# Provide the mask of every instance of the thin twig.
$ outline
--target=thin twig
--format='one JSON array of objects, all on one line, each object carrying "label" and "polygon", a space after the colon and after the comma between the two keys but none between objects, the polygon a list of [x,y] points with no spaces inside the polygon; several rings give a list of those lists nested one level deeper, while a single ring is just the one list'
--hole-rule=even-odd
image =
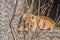
[{"label": "thin twig", "polygon": [[59,7],[60,5],[58,5],[57,11],[56,15],[55,20],[56,21],[58,15]]},{"label": "thin twig", "polygon": [[35,11],[34,14],[37,12],[39,12],[37,11],[45,7],[46,5],[46,1],[48,0],[45,0],[44,5],[40,6],[40,8],[37,8],[39,9]]},{"label": "thin twig", "polygon": [[58,22],[59,18],[60,20],[60,14],[59,16],[56,22]]},{"label": "thin twig", "polygon": [[49,8],[47,16],[49,16],[50,10],[51,12],[52,4],[50,4],[50,8]]},{"label": "thin twig", "polygon": [[26,0],[26,6],[28,6],[28,1]]},{"label": "thin twig", "polygon": [[41,11],[41,14],[44,15],[49,6],[48,7],[44,7]]},{"label": "thin twig", "polygon": [[31,7],[30,5],[31,14],[33,9],[34,0],[32,0]]},{"label": "thin twig", "polygon": [[[40,9],[38,11],[38,17],[37,22],[38,20],[37,24],[37,28],[38,27],[39,23],[40,18],[39,17]],[[40,6],[40,0],[39,1],[38,9],[39,8],[40,8],[41,4]],[[38,34],[38,38],[37,39],[39,40],[39,31],[38,31],[37,36]],[[40,30],[38,28],[37,29],[38,30]]]},{"label": "thin twig", "polygon": [[34,15],[37,11],[38,13],[38,10],[43,9],[41,8],[45,7],[46,4],[44,4],[44,5],[39,8],[39,9],[34,12]]},{"label": "thin twig", "polygon": [[14,32],[13,29],[12,24],[11,26],[12,21],[14,18],[15,14],[18,1],[19,0],[16,0],[16,4],[15,7],[14,12],[11,19],[9,24],[10,26],[11,31],[13,38],[13,40],[16,40],[13,32]]}]

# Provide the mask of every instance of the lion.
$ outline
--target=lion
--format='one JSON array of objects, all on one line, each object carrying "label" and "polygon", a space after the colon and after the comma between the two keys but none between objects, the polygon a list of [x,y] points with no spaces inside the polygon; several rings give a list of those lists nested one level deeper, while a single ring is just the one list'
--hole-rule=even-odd
[{"label": "lion", "polygon": [[22,19],[21,23],[19,27],[20,31],[24,31],[22,30],[29,31],[27,30],[35,31],[39,29],[42,30],[51,30],[55,29],[57,25],[55,21],[52,19],[46,16],[38,16],[34,15],[31,13],[24,13]]}]

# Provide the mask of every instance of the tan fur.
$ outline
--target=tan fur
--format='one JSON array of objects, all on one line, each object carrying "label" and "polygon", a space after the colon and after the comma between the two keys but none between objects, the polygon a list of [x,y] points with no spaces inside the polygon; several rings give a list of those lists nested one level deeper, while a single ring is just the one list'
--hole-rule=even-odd
[{"label": "tan fur", "polygon": [[[23,15],[21,24],[20,25],[20,31],[23,31],[23,27],[24,27],[25,31],[28,31],[28,28],[30,28],[30,30],[35,31],[38,29],[36,28],[39,27],[39,29],[45,29],[43,30],[52,29],[50,30],[55,29],[56,25],[56,24],[51,18],[44,16],[37,16],[30,13],[28,14],[29,13],[24,13]],[[23,22],[24,26],[22,26],[22,22]],[[38,25],[39,26],[37,26],[37,25]]]}]

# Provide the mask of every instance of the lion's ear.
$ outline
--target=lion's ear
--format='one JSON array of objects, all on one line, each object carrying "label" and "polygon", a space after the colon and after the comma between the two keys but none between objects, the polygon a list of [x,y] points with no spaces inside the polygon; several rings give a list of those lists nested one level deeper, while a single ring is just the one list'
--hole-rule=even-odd
[{"label": "lion's ear", "polygon": [[23,15],[26,13],[28,12],[23,12],[25,13]]},{"label": "lion's ear", "polygon": [[27,13],[25,9],[24,13]]},{"label": "lion's ear", "polygon": [[23,12],[26,13],[28,12]]}]

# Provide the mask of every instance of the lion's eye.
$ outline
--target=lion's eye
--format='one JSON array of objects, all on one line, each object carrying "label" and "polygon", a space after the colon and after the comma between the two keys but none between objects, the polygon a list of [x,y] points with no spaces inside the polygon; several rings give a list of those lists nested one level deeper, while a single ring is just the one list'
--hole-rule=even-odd
[{"label": "lion's eye", "polygon": [[33,15],[32,18],[33,19],[34,19]]},{"label": "lion's eye", "polygon": [[24,21],[25,23],[25,20]]},{"label": "lion's eye", "polygon": [[31,27],[32,28],[33,28],[32,24]]}]

